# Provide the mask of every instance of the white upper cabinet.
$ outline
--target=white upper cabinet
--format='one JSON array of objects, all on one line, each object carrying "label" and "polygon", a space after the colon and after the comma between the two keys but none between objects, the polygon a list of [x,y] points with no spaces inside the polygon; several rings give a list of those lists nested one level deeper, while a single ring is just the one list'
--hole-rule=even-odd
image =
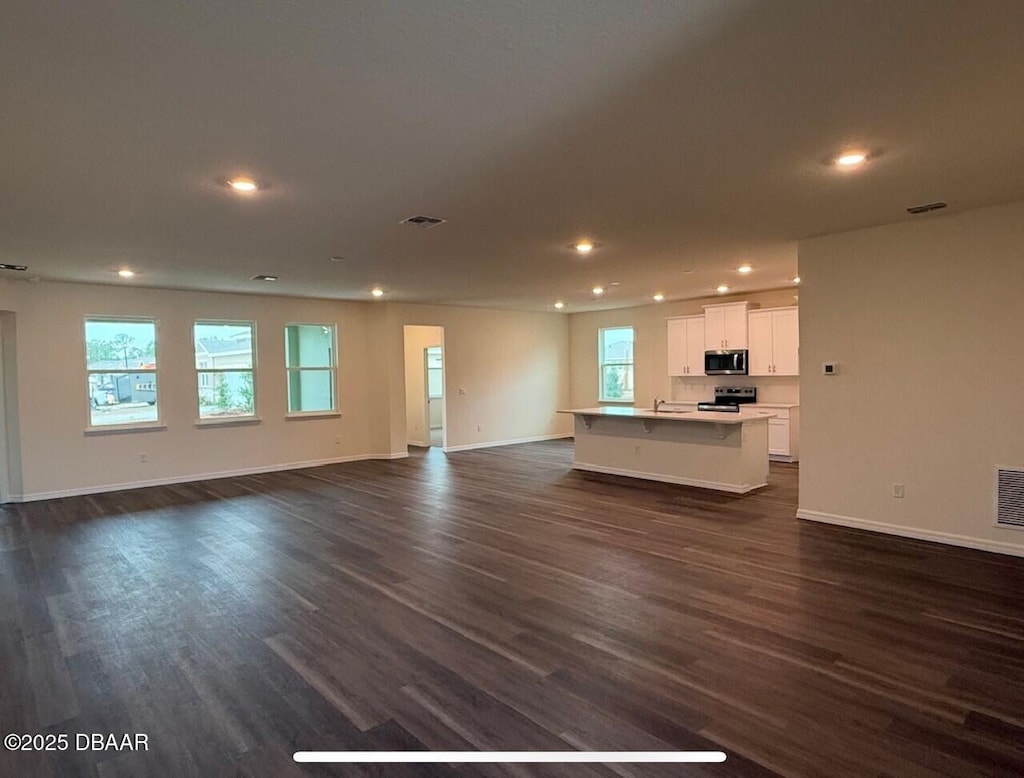
[{"label": "white upper cabinet", "polygon": [[799,331],[797,307],[782,308],[753,311],[748,315],[749,345],[749,374],[758,376],[775,375],[795,376],[799,374]]},{"label": "white upper cabinet", "polygon": [[668,353],[668,376],[691,376],[704,375],[704,316],[685,317],[667,319]]},{"label": "white upper cabinet", "polygon": [[748,348],[748,302],[715,305],[705,306],[705,350],[739,350]]}]

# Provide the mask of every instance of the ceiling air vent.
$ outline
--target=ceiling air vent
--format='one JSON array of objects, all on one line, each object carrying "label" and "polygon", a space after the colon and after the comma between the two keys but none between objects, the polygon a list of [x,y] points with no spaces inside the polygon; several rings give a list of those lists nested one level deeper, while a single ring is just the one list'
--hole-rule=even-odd
[{"label": "ceiling air vent", "polygon": [[997,525],[1024,528],[1024,468],[1013,468],[999,467],[997,471]]},{"label": "ceiling air vent", "polygon": [[936,201],[938,202],[929,203],[906,208],[907,212],[914,215],[926,213],[946,208],[947,206],[946,202]]},{"label": "ceiling air vent", "polygon": [[0,263],[0,270],[26,271],[28,268],[24,265]]},{"label": "ceiling air vent", "polygon": [[445,219],[420,215],[414,215],[403,220],[399,223],[412,225],[422,229],[430,229],[445,223]]}]

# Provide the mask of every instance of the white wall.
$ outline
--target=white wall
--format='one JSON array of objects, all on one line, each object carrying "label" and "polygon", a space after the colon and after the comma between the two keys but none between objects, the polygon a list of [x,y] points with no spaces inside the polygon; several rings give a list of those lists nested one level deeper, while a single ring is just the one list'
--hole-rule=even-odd
[{"label": "white wall", "polygon": [[[426,407],[426,383],[424,349],[443,345],[443,329],[435,326],[405,325],[404,331],[405,386],[406,402],[406,431],[408,443],[417,446],[430,446],[429,422]],[[435,403],[439,409],[442,403]]]},{"label": "white wall", "polygon": [[[405,456],[407,435],[403,323],[445,327],[449,448],[468,448],[512,441],[565,436],[571,432],[571,420],[554,412],[568,405],[568,326],[566,316],[438,306],[414,306],[376,302],[360,303],[253,295],[226,294],[78,284],[5,282],[0,283],[0,311],[13,311],[16,321],[16,370],[4,370],[4,378],[15,383],[16,414],[9,467],[22,483],[11,488],[13,498],[33,499],[361,458]],[[82,319],[89,316],[152,316],[159,320],[159,398],[164,430],[86,434],[88,416]],[[191,327],[195,318],[257,321],[257,425],[196,427],[196,390]],[[286,419],[287,381],[284,366],[284,326],[288,323],[334,323],[338,329],[340,417]],[[422,349],[417,373],[422,381]],[[14,330],[5,319],[4,334]]]},{"label": "white wall", "polygon": [[[800,245],[802,456],[800,472],[800,516],[1012,553],[1024,553],[1024,531],[993,527],[994,470],[997,465],[1024,465],[1024,404],[1019,400],[1024,377],[1024,202],[802,241]],[[841,372],[832,378],[820,375],[823,361],[838,361]],[[892,498],[893,483],[905,484],[905,499]]]},{"label": "white wall", "polygon": [[403,327],[408,324],[444,327],[446,434],[448,451],[502,443],[571,435],[571,418],[555,413],[569,404],[568,365],[569,361],[567,316],[555,313],[530,313],[448,306],[389,304],[380,308],[387,321],[382,348],[391,356],[388,374],[391,409],[390,450],[396,454],[407,450]]},{"label": "white wall", "polygon": [[667,326],[665,321],[667,317],[704,314],[703,305],[747,301],[762,308],[796,305],[797,288],[759,293],[730,296],[720,296],[604,311],[572,314],[570,318],[570,348],[571,394],[573,408],[598,406],[598,332],[601,327],[632,326],[635,330],[634,360],[635,402],[636,407],[650,407],[654,398],[699,401],[712,398],[714,385],[756,385],[759,390],[759,400],[799,403],[799,380],[792,377],[669,377],[667,373]]},{"label": "white wall", "polygon": [[[370,358],[373,348],[369,319],[376,314],[371,304],[250,295],[201,293],[124,287],[44,283],[21,283],[13,296],[17,319],[17,372],[23,495],[28,499],[162,481],[182,480],[233,472],[387,455],[387,400],[375,389],[384,383],[383,364]],[[159,319],[159,391],[161,415],[167,430],[85,435],[88,414],[84,365],[83,318],[88,315],[152,316]],[[195,318],[257,321],[256,409],[262,420],[257,426],[196,427],[196,388],[191,328]],[[339,418],[286,420],[286,380],[284,368],[284,325],[289,322],[336,323],[339,341]]]}]

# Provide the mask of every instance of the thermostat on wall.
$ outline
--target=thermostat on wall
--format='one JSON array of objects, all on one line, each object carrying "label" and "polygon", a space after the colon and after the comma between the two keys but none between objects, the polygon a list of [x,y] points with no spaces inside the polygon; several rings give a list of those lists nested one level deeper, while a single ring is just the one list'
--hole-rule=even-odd
[{"label": "thermostat on wall", "polygon": [[827,376],[836,375],[838,372],[838,363],[828,362],[822,364],[822,374]]}]

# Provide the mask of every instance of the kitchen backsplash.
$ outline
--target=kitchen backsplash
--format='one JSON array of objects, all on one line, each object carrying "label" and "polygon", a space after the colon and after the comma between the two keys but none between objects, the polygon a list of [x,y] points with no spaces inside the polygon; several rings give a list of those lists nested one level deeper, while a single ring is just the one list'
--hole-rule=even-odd
[{"label": "kitchen backsplash", "polygon": [[672,400],[686,402],[713,401],[713,387],[718,386],[757,386],[759,402],[789,403],[799,404],[799,378],[794,376],[784,377],[772,377],[762,376],[754,377],[732,376],[707,376],[703,377],[675,377],[671,379]]}]

